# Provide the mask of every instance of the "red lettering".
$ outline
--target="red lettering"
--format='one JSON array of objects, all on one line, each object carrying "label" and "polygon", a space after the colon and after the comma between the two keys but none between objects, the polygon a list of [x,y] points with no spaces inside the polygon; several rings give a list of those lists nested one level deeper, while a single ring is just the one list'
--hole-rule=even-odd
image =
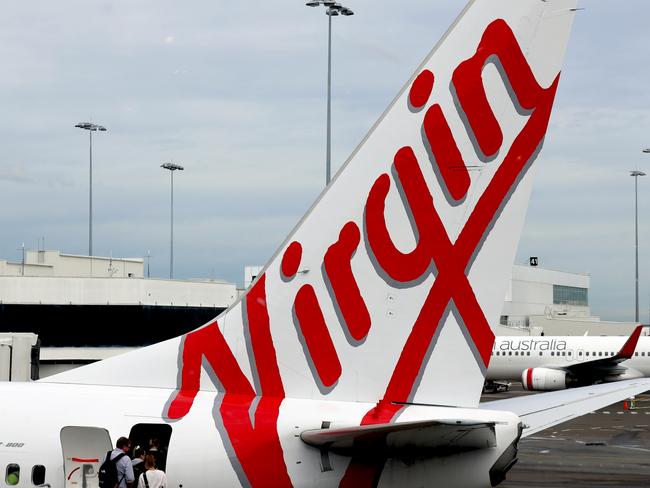
[{"label": "red lettering", "polygon": [[508,81],[522,108],[532,110],[537,108],[545,90],[539,85],[512,31],[504,20],[497,19],[486,28],[475,54],[457,67],[453,74],[452,80],[457,96],[482,151],[487,156],[493,156],[501,148],[503,137],[500,126],[489,104],[483,84],[481,73],[488,58],[496,55],[507,76]]},{"label": "red lettering", "polygon": [[[386,174],[382,174],[375,182],[369,194],[366,205],[365,217],[367,238],[373,255],[384,272],[392,279],[401,283],[410,282],[422,276],[428,268],[431,262],[431,257],[426,240],[428,235],[417,229],[417,243],[415,249],[408,253],[404,253],[396,248],[389,234],[384,216],[385,202],[390,186],[390,177]],[[399,158],[404,149],[403,147],[395,157]]]},{"label": "red lettering", "polygon": [[327,387],[333,386],[341,374],[341,366],[314,290],[311,285],[303,285],[297,293],[294,305],[295,314],[311,360],[322,384]]},{"label": "red lettering", "polygon": [[[559,77],[546,90],[539,86],[512,32],[504,21],[498,19],[487,28],[475,55],[457,68],[452,78],[460,102],[484,155],[494,155],[500,149],[503,140],[501,130],[487,101],[481,75],[484,63],[491,55],[497,55],[520,105],[532,113],[477,203],[456,241],[452,244],[432,202],[427,216],[426,208],[430,203],[429,191],[422,192],[426,187],[417,162],[410,148],[402,148],[395,157],[395,167],[406,194],[419,234],[418,248],[423,243],[432,242],[427,248],[438,269],[438,274],[409,336],[387,387],[383,400],[364,417],[364,421],[389,417],[380,412],[382,406],[408,401],[421,368],[429,346],[448,304],[453,300],[479,354],[483,367],[487,367],[494,338],[466,275],[472,255],[477,252],[493,221],[542,142],[547,127]],[[378,215],[368,216],[368,210],[383,212],[383,201],[388,191],[389,182],[385,174],[378,178],[369,195],[366,210],[368,239],[374,253],[385,272],[395,279],[392,273],[396,262],[403,258],[396,252],[388,235],[383,233],[386,224],[372,223],[379,239],[370,239],[369,219]],[[365,481],[376,479],[381,472],[383,464],[366,473]],[[347,471],[359,472],[359,467],[352,462]],[[420,270],[425,259],[421,257],[415,269]],[[401,275],[411,279],[414,273],[402,272]],[[431,232],[429,241],[425,231]],[[389,256],[380,260],[380,255]]]},{"label": "red lettering", "polygon": [[171,402],[167,415],[171,419],[179,419],[187,414],[200,387],[201,363],[205,356],[225,392],[219,410],[222,422],[228,438],[224,439],[232,446],[236,457],[232,462],[237,463],[252,487],[268,486],[269,476],[275,487],[292,487],[287,470],[277,430],[277,420],[284,393],[270,330],[265,292],[265,278],[263,274],[246,296],[247,322],[258,376],[263,395],[254,413],[255,421],[254,426],[250,423],[249,411],[256,397],[255,391],[242,371],[219,329],[217,322],[186,335],[183,346],[183,364],[180,390]]},{"label": "red lettering", "polygon": [[294,240],[286,249],[281,262],[281,271],[283,276],[288,279],[293,278],[297,271],[301,261],[302,253],[302,245]]},{"label": "red lettering", "polygon": [[334,295],[333,299],[338,307],[345,323],[343,324],[348,330],[351,336],[358,341],[366,337],[371,325],[371,321],[369,313],[353,274],[351,266],[351,260],[360,242],[360,234],[359,229],[355,223],[349,221],[343,228],[339,235],[339,240],[328,249],[324,258],[324,266]]},{"label": "red lettering", "polygon": [[452,198],[457,201],[465,197],[470,185],[470,177],[462,157],[454,139],[447,121],[439,104],[435,104],[428,109],[424,119],[424,131],[434,159],[433,163],[437,165],[441,176]]},{"label": "red lettering", "polygon": [[431,94],[434,82],[434,74],[430,71],[425,69],[416,77],[411,87],[409,94],[409,101],[412,107],[418,109],[425,105]]}]

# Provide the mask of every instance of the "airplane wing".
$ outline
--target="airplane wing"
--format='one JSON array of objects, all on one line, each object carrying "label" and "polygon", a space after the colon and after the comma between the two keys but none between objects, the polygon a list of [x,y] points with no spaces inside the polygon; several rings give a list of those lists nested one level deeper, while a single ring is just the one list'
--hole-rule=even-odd
[{"label": "airplane wing", "polygon": [[346,456],[359,455],[367,456],[379,453],[395,457],[412,454],[415,450],[420,456],[425,452],[433,452],[441,450],[445,452],[459,452],[496,446],[495,423],[464,420],[451,420],[447,421],[432,420],[422,421],[356,426],[342,428],[309,430],[301,433],[301,439],[307,444],[323,450]]},{"label": "airplane wing", "polygon": [[580,416],[641,393],[650,390],[650,378],[642,378],[545,393],[529,395],[490,402],[481,403],[479,408],[494,410],[510,411],[518,415],[524,424],[524,430],[522,436],[526,437],[545,429]]},{"label": "airplane wing", "polygon": [[638,325],[628,339],[616,355],[609,357],[601,358],[560,367],[563,369],[570,372],[579,380],[581,384],[592,384],[602,380],[607,377],[617,376],[621,375],[627,372],[629,368],[620,365],[620,363],[631,358],[633,355],[642,330],[642,326]]}]

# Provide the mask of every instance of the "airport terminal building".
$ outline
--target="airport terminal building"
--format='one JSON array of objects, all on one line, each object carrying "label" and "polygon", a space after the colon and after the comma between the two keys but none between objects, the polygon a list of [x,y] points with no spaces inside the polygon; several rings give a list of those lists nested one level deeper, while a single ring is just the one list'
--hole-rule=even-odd
[{"label": "airport terminal building", "polygon": [[214,280],[190,281],[144,278],[144,260],[64,254],[57,251],[26,251],[24,260],[18,263],[0,260],[0,333],[33,333],[38,336],[40,347],[40,366],[35,376],[44,377],[77,365],[87,364],[113,355],[180,335],[202,325],[220,313],[236,300],[238,292],[235,284]]},{"label": "airport terminal building", "polygon": [[[145,277],[145,264],[143,258],[115,258],[65,254],[58,251],[26,251],[21,262],[0,261],[0,379],[36,379],[186,333],[214,318],[234,302],[241,292],[234,283],[214,280],[170,280]],[[529,265],[514,265],[509,283],[499,324],[495,326],[498,335],[603,335],[624,335],[630,333],[635,324],[604,322],[591,315],[589,307],[589,275],[546,269]],[[248,287],[262,268],[248,265],[244,271],[244,287]],[[12,358],[14,364],[2,364]]]},{"label": "airport terminal building", "polygon": [[[547,269],[530,265],[514,265],[506,293],[503,309],[497,329],[499,335],[585,335],[628,335],[637,324],[630,322],[615,322],[601,321],[600,318],[591,314],[589,304],[590,275],[586,274]],[[537,262],[535,258],[531,258],[532,264]]]}]

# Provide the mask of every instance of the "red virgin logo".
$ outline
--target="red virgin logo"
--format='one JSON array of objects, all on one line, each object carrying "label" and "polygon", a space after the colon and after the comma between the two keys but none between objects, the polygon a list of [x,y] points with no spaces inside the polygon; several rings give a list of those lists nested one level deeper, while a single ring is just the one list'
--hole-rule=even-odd
[{"label": "red virgin logo", "polygon": [[[424,179],[423,167],[433,170],[451,206],[464,201],[472,182],[441,106],[435,102],[425,110],[435,84],[435,74],[425,69],[413,82],[407,102],[414,117],[424,111],[421,134],[431,165],[420,163],[410,145],[400,148],[394,156],[392,174],[379,174],[367,195],[363,219],[363,230],[368,252],[379,276],[389,284],[401,288],[418,287],[432,273],[435,278],[393,370],[381,401],[362,419],[364,424],[389,422],[415,392],[418,379],[437,330],[451,312],[456,316],[481,369],[487,368],[494,337],[469,280],[469,271],[491,228],[542,144],[559,77],[547,88],[540,87],[509,26],[501,19],[488,25],[474,55],[454,69],[452,87],[459,112],[479,158],[488,162],[504,150],[502,129],[489,104],[481,75],[486,62],[495,62],[518,110],[529,115],[453,243],[436,208],[446,202],[435,202]],[[199,389],[203,358],[209,364],[219,388],[217,424],[225,444],[233,451],[233,465],[243,483],[261,487],[271,478],[275,486],[291,486],[276,428],[280,405],[285,395],[272,338],[266,301],[266,279],[263,275],[246,295],[243,305],[244,334],[248,340],[253,383],[245,376],[215,323],[185,335],[181,353],[180,385],[165,414],[172,420],[185,417]],[[350,343],[359,347],[372,329],[371,315],[362,294],[373,292],[361,288],[350,265],[363,236],[357,223],[349,221],[341,228],[338,240],[330,245],[323,257],[323,278]],[[334,389],[344,372],[312,283],[300,285],[293,299],[293,318],[317,387],[325,394]],[[405,254],[395,246],[385,219],[385,200],[392,185],[400,186],[405,209],[413,225],[416,247]],[[292,242],[285,251],[280,268],[282,281],[289,283],[295,278],[301,264],[303,248],[300,242]],[[378,478],[383,462],[370,470],[353,459],[340,486],[356,486]],[[262,396],[251,422],[249,410],[256,396]]]}]

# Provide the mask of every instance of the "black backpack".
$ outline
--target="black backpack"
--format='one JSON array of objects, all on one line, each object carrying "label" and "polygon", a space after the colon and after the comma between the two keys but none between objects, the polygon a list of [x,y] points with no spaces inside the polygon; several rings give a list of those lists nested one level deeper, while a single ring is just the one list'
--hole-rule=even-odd
[{"label": "black backpack", "polygon": [[133,466],[134,475],[134,479],[133,488],[137,488],[141,485],[139,485],[139,481],[140,475],[144,473],[146,471],[145,468],[145,464],[146,463],[142,462]]},{"label": "black backpack", "polygon": [[127,454],[123,452],[119,454],[113,459],[110,458],[112,451],[108,451],[105,462],[101,466],[98,475],[100,488],[115,488],[121,480],[118,480],[118,473],[116,463]]}]

